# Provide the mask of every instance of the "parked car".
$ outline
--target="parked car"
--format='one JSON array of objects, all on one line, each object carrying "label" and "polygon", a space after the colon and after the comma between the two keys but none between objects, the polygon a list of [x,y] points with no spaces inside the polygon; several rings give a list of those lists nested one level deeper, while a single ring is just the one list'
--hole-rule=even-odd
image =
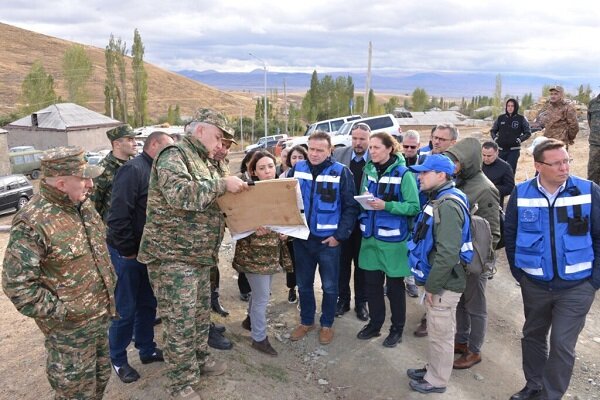
[{"label": "parked car", "polygon": [[37,179],[40,177],[41,161],[41,156],[43,155],[43,151],[39,150],[30,150],[26,151],[9,152],[9,156],[12,173],[29,175],[33,179]]},{"label": "parked car", "polygon": [[371,129],[371,133],[386,132],[395,137],[400,143],[402,140],[402,130],[396,118],[391,114],[386,114],[377,116],[364,118],[351,121],[346,123],[338,130],[336,134],[332,136],[332,145],[336,147],[344,147],[352,145],[351,133],[354,126],[359,123],[366,123]]},{"label": "parked car", "polygon": [[19,174],[0,176],[0,213],[4,214],[5,213],[19,210],[30,200],[33,195],[33,187],[24,175]]},{"label": "parked car", "polygon": [[14,146],[16,147],[11,147],[9,150],[9,152],[18,152],[36,150],[34,147],[35,146]]},{"label": "parked car", "polygon": [[277,135],[273,135],[260,137],[256,143],[246,146],[245,153],[247,153],[252,150],[258,148],[263,148],[274,147],[278,140],[282,139],[287,138],[287,134],[279,134]]},{"label": "parked car", "polygon": [[105,156],[99,153],[93,152],[85,152],[85,157],[87,161],[90,165],[97,165]]},{"label": "parked car", "polygon": [[318,131],[322,131],[330,134],[331,135],[335,134],[346,122],[360,119],[362,117],[359,115],[349,115],[351,116],[339,117],[337,118],[319,121],[309,125],[303,136],[290,138],[286,143],[286,147],[290,148],[297,145],[301,145],[307,147],[308,138],[313,132]]}]

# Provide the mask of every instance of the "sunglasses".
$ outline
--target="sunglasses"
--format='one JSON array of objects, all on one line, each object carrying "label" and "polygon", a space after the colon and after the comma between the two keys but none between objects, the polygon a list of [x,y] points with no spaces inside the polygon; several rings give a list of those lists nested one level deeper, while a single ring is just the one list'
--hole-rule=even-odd
[{"label": "sunglasses", "polygon": [[353,128],[353,130],[358,129],[360,129],[369,132],[371,131],[371,129],[367,124],[363,123],[357,123]]},{"label": "sunglasses", "polygon": [[403,148],[406,149],[415,149],[418,147],[415,145],[403,145]]}]

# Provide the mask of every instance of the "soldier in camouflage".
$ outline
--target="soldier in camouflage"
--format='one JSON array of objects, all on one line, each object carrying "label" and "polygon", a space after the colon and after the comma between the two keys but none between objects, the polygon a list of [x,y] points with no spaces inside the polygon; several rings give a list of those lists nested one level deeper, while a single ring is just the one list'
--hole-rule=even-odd
[{"label": "soldier in camouflage", "polygon": [[135,139],[136,134],[129,125],[124,125],[105,132],[111,142],[112,150],[98,165],[104,168],[104,172],[94,180],[95,189],[91,197],[96,209],[104,222],[108,218],[107,214],[110,209],[110,203],[112,187],[112,183],[117,170],[126,162],[137,154],[136,143]]},{"label": "soldier in camouflage", "polygon": [[210,322],[210,267],[216,263],[222,232],[224,228],[224,218],[215,200],[226,192],[235,193],[247,189],[247,185],[237,177],[222,177],[209,159],[221,148],[221,137],[233,138],[232,130],[222,114],[206,109],[186,128],[192,133],[173,146],[166,147],[155,159],[150,178],[147,208],[147,218],[138,256],[139,261],[147,264],[163,323],[164,354],[167,367],[168,389],[173,398],[196,400],[200,398],[194,387],[199,381],[201,373],[206,375],[223,373],[227,367],[222,363],[207,363],[207,341]]},{"label": "soldier in camouflage", "polygon": [[579,130],[576,112],[574,108],[564,100],[564,89],[560,86],[552,86],[549,91],[550,95],[550,100],[540,112],[537,118],[536,122],[540,124],[544,129],[544,136],[560,140],[569,145],[573,144]]},{"label": "soldier in camouflage", "polygon": [[92,179],[102,174],[102,167],[88,165],[84,158],[82,149],[77,147],[63,147],[44,153],[41,165],[43,177],[40,183],[40,192],[15,215],[3,264],[2,281],[4,292],[22,314],[33,318],[45,337],[47,356],[46,373],[51,386],[55,391],[55,399],[101,399],[111,373],[109,357],[107,332],[109,319],[116,315],[114,297],[115,277],[107,251],[102,221],[87,197],[93,186]]},{"label": "soldier in camouflage", "polygon": [[588,106],[587,118],[588,120],[590,130],[589,139],[589,148],[588,171],[588,179],[600,185],[600,94],[591,100]]}]

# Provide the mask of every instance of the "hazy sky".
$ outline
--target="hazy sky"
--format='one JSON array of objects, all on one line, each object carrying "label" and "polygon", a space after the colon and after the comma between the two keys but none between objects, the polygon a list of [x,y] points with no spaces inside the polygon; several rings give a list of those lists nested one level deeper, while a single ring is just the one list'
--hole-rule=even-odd
[{"label": "hazy sky", "polygon": [[0,2],[0,21],[45,34],[103,48],[112,32],[131,45],[134,28],[139,28],[146,51],[145,60],[171,70],[187,69],[229,71],[247,71],[262,67],[262,63],[251,57],[249,51],[266,61],[269,70],[277,71],[326,72],[335,70],[362,71],[366,70],[368,42],[373,42],[373,69],[380,72],[391,69],[407,72],[430,71],[471,71],[530,74],[560,77],[585,77],[592,83],[600,77],[600,6],[592,0],[542,1],[399,0],[364,1],[352,0],[283,0],[275,1],[253,0],[168,1],[62,0],[19,0]]}]

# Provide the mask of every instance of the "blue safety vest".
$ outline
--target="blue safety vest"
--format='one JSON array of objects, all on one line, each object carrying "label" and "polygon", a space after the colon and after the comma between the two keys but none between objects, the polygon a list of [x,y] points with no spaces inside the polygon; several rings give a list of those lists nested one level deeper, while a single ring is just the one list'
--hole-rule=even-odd
[{"label": "blue safety vest", "polygon": [[538,188],[536,178],[517,185],[517,199],[518,221],[515,254],[515,267],[520,269],[533,279],[551,281],[556,275],[563,280],[580,280],[591,276],[594,254],[592,244],[591,230],[592,182],[572,176],[566,182],[565,190],[560,192],[552,205]]},{"label": "blue safety vest", "polygon": [[[387,242],[400,242],[407,239],[409,232],[409,220],[406,216],[393,214],[387,211],[383,210],[376,211],[372,210],[364,210],[359,217],[359,222],[363,237],[368,238],[374,236],[376,239]],[[408,170],[405,166],[397,165],[380,177],[378,182],[375,176],[367,175],[367,189],[373,196],[386,201],[402,202],[404,200],[402,196],[401,187],[402,178]]]},{"label": "blue safety vest", "polygon": [[[434,224],[433,207],[429,201],[417,217],[414,228],[411,240],[406,243],[409,251],[409,266],[415,278],[419,283],[424,284],[427,279],[432,267],[429,260],[429,255],[434,246],[435,241],[433,228]],[[463,211],[464,221],[461,233],[462,240],[462,244],[459,255],[462,262],[466,264],[471,262],[473,254],[473,246],[471,240],[470,221],[470,217],[468,213],[469,204],[466,195],[461,191],[453,186],[446,188],[437,193],[436,200],[445,195],[452,194],[463,200],[464,204],[461,204],[461,210]],[[444,240],[442,237],[436,240]],[[449,199],[445,201],[456,201]]]},{"label": "blue safety vest", "polygon": [[324,237],[328,237],[332,235],[336,232],[340,220],[342,207],[341,203],[340,186],[340,181],[343,173],[344,165],[337,162],[334,162],[323,170],[319,175],[314,178],[307,161],[299,161],[294,167],[294,178],[298,179],[300,186],[303,202],[304,209],[303,210],[311,233],[317,236]]}]

